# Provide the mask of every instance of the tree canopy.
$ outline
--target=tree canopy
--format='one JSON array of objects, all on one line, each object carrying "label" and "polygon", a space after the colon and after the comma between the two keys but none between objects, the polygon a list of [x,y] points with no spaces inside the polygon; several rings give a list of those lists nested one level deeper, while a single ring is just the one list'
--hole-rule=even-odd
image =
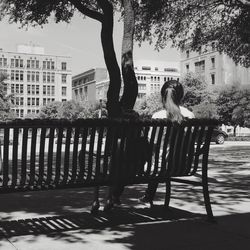
[{"label": "tree canopy", "polygon": [[246,67],[250,67],[250,1],[246,0],[193,0],[189,1],[175,0],[142,0],[139,10],[139,18],[136,23],[136,32],[135,37],[140,42],[147,40],[151,42],[155,41],[155,45],[157,49],[165,48],[170,39],[174,45],[184,50],[187,46],[193,50],[198,50],[201,45],[211,45],[212,42],[216,42],[213,45],[218,51],[223,52],[232,58],[236,63],[240,63]]},{"label": "tree canopy", "polygon": [[250,89],[249,87],[227,86],[221,90],[217,99],[216,104],[218,108],[218,113],[223,123],[228,124],[234,126],[244,126],[249,127],[250,123]]}]

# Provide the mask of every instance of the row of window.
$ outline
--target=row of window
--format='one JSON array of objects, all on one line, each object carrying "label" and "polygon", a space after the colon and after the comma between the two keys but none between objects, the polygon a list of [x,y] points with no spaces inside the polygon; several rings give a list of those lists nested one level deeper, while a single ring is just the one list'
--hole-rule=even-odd
[{"label": "row of window", "polygon": [[[152,76],[151,77],[150,76],[151,82],[160,82],[161,78],[162,77],[156,76]],[[146,76],[142,76],[138,75],[137,78],[138,80],[142,81],[146,81],[147,79],[147,77]],[[171,80],[174,78],[170,77],[163,77],[164,82],[169,81],[171,78]],[[179,81],[179,78],[177,78],[177,81]]]},{"label": "row of window", "polygon": [[[24,59],[16,58],[11,58],[10,65],[11,68],[24,68]],[[40,61],[35,59],[28,59],[26,62],[26,67],[29,69],[39,69],[40,67]],[[49,60],[45,60],[47,61],[42,61],[42,69],[51,70],[55,70],[55,61]],[[8,58],[1,57],[0,60],[0,67],[6,67],[8,66],[7,59]],[[67,63],[65,62],[61,62],[61,70],[67,70]]]},{"label": "row of window", "polygon": [[[27,88],[27,95],[39,95],[40,93],[40,86],[38,85],[29,85],[28,83]],[[55,86],[51,85],[43,85],[43,95],[51,96],[55,96]],[[24,92],[24,86],[21,84],[11,84],[11,93],[14,94],[23,94]],[[62,87],[62,93],[61,91],[62,96],[67,96],[67,87]]]},{"label": "row of window", "polygon": [[[202,60],[194,63],[195,68],[195,72],[197,73],[201,73],[205,71],[205,64],[206,66],[205,60]],[[210,63],[211,69],[215,69],[215,57],[211,57],[210,59]],[[187,65],[186,63],[186,72],[188,73],[190,68],[188,63]]]},{"label": "row of window", "polygon": [[[24,80],[24,71],[20,70],[11,70],[11,81],[18,81],[23,82]],[[27,82],[39,82],[40,80],[40,75],[39,71],[27,71]],[[55,73],[53,72],[43,72],[43,83],[55,83]],[[61,82],[63,83],[67,83],[67,74],[62,74],[61,77]]]},{"label": "row of window", "polygon": [[[164,71],[167,72],[178,72],[178,69],[176,68],[164,68]],[[142,66],[142,70],[149,71],[151,71],[152,67],[151,69],[151,66]],[[155,67],[154,70],[157,71],[160,69],[157,67]],[[139,68],[135,67],[135,71],[136,70]]]}]

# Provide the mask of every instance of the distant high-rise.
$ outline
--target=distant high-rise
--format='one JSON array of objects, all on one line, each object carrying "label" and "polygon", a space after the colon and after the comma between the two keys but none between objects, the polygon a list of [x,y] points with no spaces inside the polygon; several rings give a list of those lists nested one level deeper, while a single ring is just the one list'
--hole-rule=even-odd
[{"label": "distant high-rise", "polygon": [[64,101],[72,99],[72,86],[71,57],[51,55],[45,54],[43,47],[32,45],[17,45],[17,52],[8,52],[0,49],[0,71],[8,74],[8,80],[6,80],[8,88],[7,92],[14,95],[14,109],[18,117],[22,118],[27,114],[33,113],[34,114],[38,113],[41,106],[53,101]]}]

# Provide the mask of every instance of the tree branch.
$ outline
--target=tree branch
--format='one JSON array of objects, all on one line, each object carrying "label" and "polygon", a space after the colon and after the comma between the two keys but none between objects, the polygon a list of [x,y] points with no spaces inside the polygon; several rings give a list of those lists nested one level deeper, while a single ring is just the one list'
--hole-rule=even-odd
[{"label": "tree branch", "polygon": [[100,13],[96,11],[92,10],[88,8],[83,4],[82,5],[81,1],[75,0],[69,0],[72,4],[73,5],[83,14],[91,18],[101,22],[103,21],[103,15]]},{"label": "tree branch", "polygon": [[107,0],[97,0],[97,2],[101,8],[103,10],[104,14],[108,14],[112,11],[113,13],[113,5]]},{"label": "tree branch", "polygon": [[250,6],[250,0],[236,0],[239,2],[243,4],[243,5]]}]

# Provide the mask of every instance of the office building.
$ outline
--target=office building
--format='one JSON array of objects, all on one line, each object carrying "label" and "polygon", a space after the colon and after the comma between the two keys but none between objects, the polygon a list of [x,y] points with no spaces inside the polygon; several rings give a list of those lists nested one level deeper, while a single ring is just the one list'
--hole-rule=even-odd
[{"label": "office building", "polygon": [[187,45],[187,48],[181,52],[181,75],[183,76],[189,72],[194,72],[201,75],[210,86],[229,84],[240,84],[244,85],[246,84],[250,84],[250,68],[246,68],[240,65],[236,65],[231,58],[224,54],[219,52],[215,49],[214,42],[209,46],[201,46],[198,51],[192,51]]},{"label": "office building", "polygon": [[[143,97],[148,96],[152,93],[161,91],[160,90],[165,81],[172,79],[179,80],[180,76],[180,70],[179,63],[175,62],[166,62],[150,61],[142,60],[135,62],[134,68],[138,83],[138,99],[142,99]],[[72,85],[73,99],[80,101],[87,101],[91,103],[101,100],[106,99],[109,83],[109,78],[107,70],[104,68],[95,68],[97,69],[92,69],[72,77]],[[121,95],[123,91],[123,83],[120,91]]]},{"label": "office building", "polygon": [[14,95],[14,109],[18,117],[22,118],[29,114],[34,114],[38,113],[41,107],[53,101],[64,101],[72,99],[72,88],[71,58],[66,56],[46,55],[43,47],[31,45],[17,45],[17,52],[8,52],[0,49],[0,70],[8,74],[8,78],[6,81],[8,89],[6,93]]}]

